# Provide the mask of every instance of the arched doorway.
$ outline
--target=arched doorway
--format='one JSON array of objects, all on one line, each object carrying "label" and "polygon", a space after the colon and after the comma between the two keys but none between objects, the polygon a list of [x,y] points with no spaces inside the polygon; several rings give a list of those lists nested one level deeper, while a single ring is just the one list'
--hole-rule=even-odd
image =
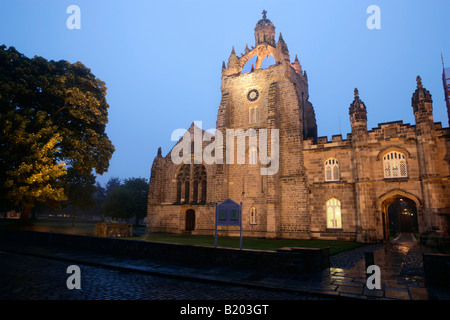
[{"label": "arched doorway", "polygon": [[193,231],[195,228],[195,211],[192,209],[190,209],[186,211],[185,222],[185,231]]},{"label": "arched doorway", "polygon": [[379,198],[378,203],[381,208],[383,219],[384,240],[389,240],[394,238],[402,232],[408,232],[415,233],[419,232],[418,213],[420,210],[420,203],[417,197],[404,191],[392,191]]},{"label": "arched doorway", "polygon": [[400,198],[390,204],[388,208],[388,212],[389,230],[391,235],[397,235],[402,232],[413,232],[413,233],[418,231],[417,214],[417,209],[415,203],[411,200],[407,198]]}]

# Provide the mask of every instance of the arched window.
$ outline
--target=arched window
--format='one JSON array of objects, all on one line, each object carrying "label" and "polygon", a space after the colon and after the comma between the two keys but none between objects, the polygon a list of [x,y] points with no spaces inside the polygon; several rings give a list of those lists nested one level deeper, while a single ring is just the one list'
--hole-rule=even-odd
[{"label": "arched window", "polygon": [[250,224],[257,224],[256,215],[256,208],[254,207],[253,206],[250,210]]},{"label": "arched window", "polygon": [[383,158],[384,178],[392,178],[407,177],[407,171],[406,158],[404,154],[396,151],[392,151],[392,152],[385,154]]},{"label": "arched window", "polygon": [[[193,188],[194,186],[193,195],[193,202],[196,203],[206,203],[207,189],[207,179],[206,170],[204,166],[199,164],[194,166],[193,179]],[[200,200],[199,198],[200,195]]]},{"label": "arched window", "polygon": [[249,164],[252,165],[256,165],[257,163],[257,148],[253,146],[249,148]]},{"label": "arched window", "polygon": [[193,203],[197,203],[198,199],[198,180],[194,180],[193,185]]},{"label": "arched window", "polygon": [[336,159],[332,158],[329,159],[325,161],[325,181],[338,181],[340,180],[339,163]]},{"label": "arched window", "polygon": [[326,205],[327,211],[327,228],[342,228],[341,206],[341,204],[339,200],[335,198],[332,198],[327,201]]},{"label": "arched window", "polygon": [[207,181],[205,178],[201,183],[201,203],[206,203],[207,199],[206,194],[207,196]]},{"label": "arched window", "polygon": [[[189,200],[189,193],[190,171],[190,166],[184,163],[178,172],[176,177],[177,187],[176,203],[180,203],[185,202],[186,204]],[[182,190],[184,186],[184,194],[183,194]]]},{"label": "arched window", "polygon": [[259,113],[258,111],[258,107],[253,107],[249,108],[249,124],[254,124],[258,122]]}]

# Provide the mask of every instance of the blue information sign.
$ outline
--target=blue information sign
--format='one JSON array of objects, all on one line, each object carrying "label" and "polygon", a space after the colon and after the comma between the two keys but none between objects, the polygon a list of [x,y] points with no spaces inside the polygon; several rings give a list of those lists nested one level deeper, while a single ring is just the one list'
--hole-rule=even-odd
[{"label": "blue information sign", "polygon": [[219,205],[216,203],[215,231],[215,247],[217,247],[217,226],[240,226],[240,248],[242,251],[242,201],[240,205],[232,200],[231,199],[227,199]]}]

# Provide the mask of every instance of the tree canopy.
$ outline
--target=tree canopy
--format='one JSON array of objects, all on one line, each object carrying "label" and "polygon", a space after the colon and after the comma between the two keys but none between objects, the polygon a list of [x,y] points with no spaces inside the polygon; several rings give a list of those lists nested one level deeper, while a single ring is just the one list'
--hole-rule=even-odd
[{"label": "tree canopy", "polygon": [[0,143],[0,200],[2,207],[18,205],[23,207],[35,201],[48,202],[62,200],[66,197],[62,182],[66,178],[67,168],[74,168],[79,174],[88,175],[94,171],[98,174],[106,173],[114,148],[105,131],[108,120],[108,105],[106,101],[106,84],[94,76],[91,71],[80,62],[72,64],[66,61],[48,61],[41,57],[28,58],[12,47],[7,48],[3,44],[0,48],[0,126],[1,130]]},{"label": "tree canopy", "polygon": [[148,181],[144,178],[130,178],[124,180],[123,184],[116,186],[109,191],[103,205],[104,214],[111,217],[125,219],[136,218],[136,225],[139,219],[144,218],[147,213]]},{"label": "tree canopy", "polygon": [[66,187],[67,191],[66,191],[68,199],[67,204],[71,205],[73,209],[72,216],[72,226],[75,222],[76,210],[77,207],[83,210],[86,210],[94,206],[95,206],[96,202],[93,196],[97,189],[95,185],[96,180],[94,175],[90,174],[84,174],[79,172],[73,168],[68,168],[67,176],[66,181],[67,182]]}]

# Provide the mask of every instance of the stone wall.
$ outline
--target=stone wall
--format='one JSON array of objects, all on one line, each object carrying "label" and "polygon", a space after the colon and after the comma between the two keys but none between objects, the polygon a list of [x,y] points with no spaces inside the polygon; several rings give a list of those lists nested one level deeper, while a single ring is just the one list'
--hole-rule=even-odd
[{"label": "stone wall", "polygon": [[11,230],[0,230],[0,241],[4,243],[21,244],[28,244],[50,248],[69,248],[73,250],[77,250],[118,255],[126,257],[135,257],[159,260],[181,265],[203,267],[218,266],[235,267],[286,273],[294,273],[317,272],[330,267],[329,247],[322,249],[310,248],[285,248],[275,251],[244,250],[212,247],[151,242],[127,239],[121,239],[54,233]]}]

